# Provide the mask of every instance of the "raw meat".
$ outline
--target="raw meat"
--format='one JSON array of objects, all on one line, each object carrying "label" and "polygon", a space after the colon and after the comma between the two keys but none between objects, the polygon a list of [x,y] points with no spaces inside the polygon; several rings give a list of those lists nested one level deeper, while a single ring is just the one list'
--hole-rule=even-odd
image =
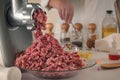
[{"label": "raw meat", "polygon": [[41,30],[45,29],[46,19],[47,21],[46,13],[44,12],[40,9],[38,10],[36,10],[33,14],[33,18],[35,21],[35,25],[36,29],[34,34],[35,38],[36,39],[32,42],[31,46],[30,46],[25,50],[19,53],[18,54],[15,61],[15,65],[21,68],[30,70],[34,70],[49,71],[57,71],[72,70],[83,67],[84,65],[84,63],[77,53],[71,53],[64,51],[57,40],[58,39],[56,39],[52,36],[48,34],[43,35]]}]

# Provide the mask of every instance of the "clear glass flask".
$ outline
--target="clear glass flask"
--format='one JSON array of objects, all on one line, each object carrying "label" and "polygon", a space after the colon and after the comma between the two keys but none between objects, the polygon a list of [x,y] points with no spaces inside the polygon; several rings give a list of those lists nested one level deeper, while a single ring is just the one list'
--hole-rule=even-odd
[{"label": "clear glass flask", "polygon": [[106,37],[112,34],[113,33],[117,33],[117,24],[115,18],[113,16],[113,11],[111,10],[107,10],[106,13],[106,15],[102,22],[102,38]]}]

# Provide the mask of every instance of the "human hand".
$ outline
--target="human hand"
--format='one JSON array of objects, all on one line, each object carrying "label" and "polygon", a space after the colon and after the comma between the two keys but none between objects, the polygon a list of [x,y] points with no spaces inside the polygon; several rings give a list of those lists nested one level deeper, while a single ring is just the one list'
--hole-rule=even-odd
[{"label": "human hand", "polygon": [[49,0],[49,6],[52,7],[56,8],[58,10],[59,14],[59,16],[60,16],[62,20],[64,20],[68,23],[70,23],[72,20],[74,14],[74,10],[72,5],[71,4],[68,0]]}]

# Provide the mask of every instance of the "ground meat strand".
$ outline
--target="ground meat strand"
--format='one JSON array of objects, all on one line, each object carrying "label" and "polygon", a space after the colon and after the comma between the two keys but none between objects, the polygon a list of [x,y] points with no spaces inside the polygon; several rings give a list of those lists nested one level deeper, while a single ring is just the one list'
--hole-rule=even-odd
[{"label": "ground meat strand", "polygon": [[42,35],[42,30],[45,30],[46,21],[47,21],[46,13],[44,12],[40,9],[39,9],[35,11],[34,10],[33,16],[34,22],[35,20],[35,25],[36,31],[34,33],[34,37],[37,38]]},{"label": "ground meat strand", "polygon": [[24,51],[20,52],[16,59],[15,64],[17,66],[24,69],[34,70],[51,71],[56,71],[71,70],[83,67],[83,62],[77,54],[77,53],[70,54],[69,52],[64,51],[57,40],[52,36],[48,34],[43,35],[41,30],[45,29],[45,26],[47,18],[45,13],[40,9],[38,10],[36,10],[33,14],[33,19],[35,20],[35,24],[36,30],[34,34],[35,38],[36,39],[32,42],[31,46],[30,46]]}]

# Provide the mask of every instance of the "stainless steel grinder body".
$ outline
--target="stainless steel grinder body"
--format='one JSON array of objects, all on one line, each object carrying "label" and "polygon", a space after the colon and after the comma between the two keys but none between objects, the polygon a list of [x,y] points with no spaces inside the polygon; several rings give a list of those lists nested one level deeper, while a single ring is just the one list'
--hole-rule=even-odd
[{"label": "stainless steel grinder body", "polygon": [[3,63],[4,65],[10,67],[8,66],[13,66],[14,64],[16,53],[25,49],[32,43],[32,35],[31,31],[26,28],[27,26],[31,30],[34,25],[34,20],[32,19],[32,15],[33,11],[41,7],[40,6],[39,4],[29,4],[28,5],[27,0],[0,0],[0,44],[1,52]]}]

